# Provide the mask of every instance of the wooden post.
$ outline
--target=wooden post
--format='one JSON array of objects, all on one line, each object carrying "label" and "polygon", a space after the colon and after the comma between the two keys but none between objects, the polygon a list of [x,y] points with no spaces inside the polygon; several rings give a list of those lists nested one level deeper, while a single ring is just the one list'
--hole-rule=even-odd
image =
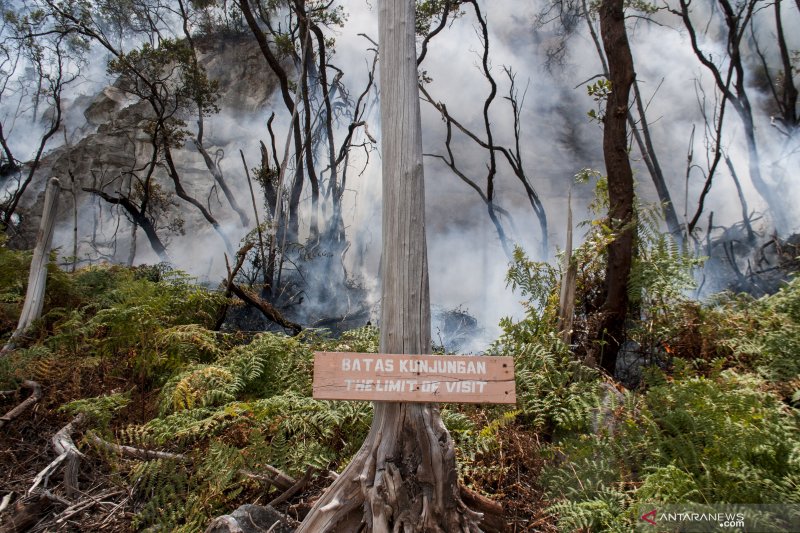
[{"label": "wooden post", "polygon": [[31,263],[26,296],[19,320],[17,328],[0,353],[0,356],[4,356],[16,347],[16,341],[34,321],[40,317],[43,307],[48,264],[58,204],[57,200],[60,189],[60,183],[57,178],[53,177],[49,180],[46,188],[41,220]]},{"label": "wooden post", "polygon": [[[383,187],[381,352],[385,354],[426,354],[430,352],[431,324],[425,226],[425,206],[421,124],[419,104],[414,0],[379,0],[379,34]],[[373,421],[367,438],[351,462],[314,506],[300,527],[298,533],[321,533],[333,531],[366,531],[385,533],[397,531],[477,532],[483,515],[469,510],[461,499],[453,442],[441,419],[437,403],[375,402]]]}]

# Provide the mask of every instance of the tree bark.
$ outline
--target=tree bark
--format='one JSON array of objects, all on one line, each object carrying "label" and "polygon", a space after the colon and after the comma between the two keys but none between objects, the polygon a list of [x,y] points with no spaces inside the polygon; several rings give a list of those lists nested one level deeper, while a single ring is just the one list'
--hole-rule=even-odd
[{"label": "tree bark", "polygon": [[608,223],[614,234],[614,239],[608,246],[606,276],[606,297],[601,310],[602,316],[597,337],[601,341],[599,363],[609,374],[614,375],[618,350],[623,341],[625,320],[628,308],[628,282],[631,268],[634,237],[633,201],[634,197],[633,177],[628,154],[627,133],[628,105],[631,87],[635,76],[630,48],[626,33],[623,5],[623,0],[603,0],[600,9],[600,26],[605,51],[608,58],[611,89],[607,103],[604,121],[603,150],[608,179],[609,211]]},{"label": "tree bark", "polygon": [[0,357],[14,349],[17,340],[34,321],[40,317],[43,308],[46,283],[47,271],[57,209],[57,200],[60,189],[60,181],[54,177],[47,182],[41,220],[30,268],[26,296],[20,316],[17,328],[0,353]]},{"label": "tree bark", "polygon": [[[781,98],[779,102],[782,114],[782,118],[785,126],[791,132],[800,125],[800,120],[797,113],[798,90],[794,83],[793,69],[795,70],[792,62],[791,53],[785,37],[781,12],[781,0],[776,0],[774,4],[776,30],[777,32],[777,39],[780,51],[782,71],[782,87]],[[800,0],[798,0],[798,10],[800,10]]]},{"label": "tree bark", "polygon": [[[453,442],[442,422],[437,405],[427,404],[375,402],[371,429],[363,445],[352,461],[311,510],[298,532],[356,531],[363,530],[384,533],[395,531],[412,532],[480,531],[477,525],[482,516],[467,509],[460,497]],[[418,99],[413,0],[381,0],[379,9],[380,31],[383,200],[383,276],[380,349],[384,353],[422,354],[430,351],[430,307],[424,213],[424,189],[420,113]]]},{"label": "tree bark", "polygon": [[[644,104],[638,86],[638,82],[634,78],[633,87],[641,129],[641,135],[636,126],[636,121],[629,110],[627,120],[654,185],[662,205],[662,209],[668,229],[675,239],[683,242],[685,237],[667,186],[665,178],[652,142]],[[587,0],[582,0],[582,11],[588,27],[602,66],[604,75],[608,78],[609,74],[608,64],[600,41],[591,18]]]}]

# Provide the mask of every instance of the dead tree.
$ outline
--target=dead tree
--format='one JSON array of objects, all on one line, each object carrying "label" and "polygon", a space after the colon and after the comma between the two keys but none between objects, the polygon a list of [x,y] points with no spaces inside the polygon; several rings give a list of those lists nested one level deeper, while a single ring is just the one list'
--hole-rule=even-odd
[{"label": "dead tree", "polygon": [[[463,0],[459,2],[444,2],[439,24],[423,41],[423,49],[417,61],[420,65],[427,52],[427,45],[431,38],[442,30],[454,5],[465,4],[471,5],[475,14],[482,46],[481,61],[481,73],[490,85],[490,90],[482,106],[482,132],[478,134],[453,115],[444,103],[436,101],[424,85],[419,86],[424,99],[439,112],[446,126],[445,149],[448,155],[434,154],[424,155],[441,160],[450,170],[470,187],[476,191],[486,205],[489,217],[495,227],[501,244],[507,257],[511,258],[511,246],[500,217],[504,216],[508,217],[508,213],[498,205],[495,193],[495,181],[502,168],[498,159],[506,162],[512,173],[522,186],[541,229],[541,257],[546,259],[548,252],[548,223],[544,206],[526,171],[522,158],[520,109],[522,103],[515,86],[515,75],[509,67],[502,68],[510,84],[508,95],[505,97],[512,109],[514,141],[512,146],[506,147],[495,141],[495,132],[490,121],[490,108],[497,94],[497,84],[491,72],[489,54],[489,40],[488,25],[476,0]],[[488,161],[486,166],[485,191],[460,168],[452,149],[452,131],[453,127],[482,149],[487,151]]]},{"label": "dead tree", "polygon": [[33,322],[40,317],[43,308],[46,283],[47,271],[57,209],[57,200],[60,189],[60,181],[54,177],[49,180],[46,188],[41,220],[30,268],[26,296],[20,316],[17,328],[0,354],[2,356],[14,349],[17,341]]},{"label": "dead tree", "polygon": [[152,173],[144,180],[141,194],[138,203],[127,196],[120,195],[116,196],[111,195],[100,189],[94,188],[83,188],[84,191],[89,192],[96,195],[112,205],[118,205],[122,207],[130,218],[133,223],[134,227],[141,227],[148,239],[152,248],[162,262],[170,262],[165,245],[158,234],[156,225],[150,209],[149,202],[151,198],[152,187],[150,186]]},{"label": "dead tree", "polygon": [[[246,229],[249,225],[249,219],[243,208],[239,205],[225,178],[220,165],[224,153],[220,148],[213,158],[204,144],[204,116],[212,110],[209,106],[209,102],[213,103],[215,99],[214,90],[209,92],[202,90],[203,84],[189,88],[196,107],[197,117],[197,131],[192,140],[214,180],[219,186],[231,207],[238,215],[242,227]],[[184,38],[191,52],[189,59],[188,73],[197,79],[201,80],[207,77],[205,70],[199,63],[197,50],[191,30],[191,12],[183,0],[178,0],[178,6],[180,14]]]},{"label": "dead tree", "polygon": [[743,55],[744,48],[742,42],[749,24],[759,7],[759,0],[749,0],[733,3],[728,0],[717,0],[723,20],[720,30],[725,41],[728,55],[723,67],[712,60],[712,54],[704,51],[700,45],[696,24],[692,17],[691,0],[679,0],[680,9],[669,9],[672,13],[680,17],[689,35],[693,51],[700,62],[710,73],[717,88],[737,113],[742,122],[748,154],[748,167],[751,180],[756,190],[766,203],[776,225],[780,228],[786,227],[783,203],[771,184],[764,179],[761,170],[760,155],[756,138],[756,127],[748,90],[748,82],[745,76],[746,59]]},{"label": "dead tree", "polygon": [[766,51],[762,49],[762,44],[759,40],[755,24],[752,19],[750,25],[751,40],[773,99],[773,105],[779,113],[772,117],[772,125],[782,134],[791,139],[800,127],[800,117],[797,106],[798,100],[798,90],[794,81],[797,71],[793,64],[792,51],[786,39],[781,6],[781,0],[776,0],[773,5],[775,23],[776,37],[780,59],[780,65],[778,69],[769,64]]},{"label": "dead tree", "polygon": [[[89,42],[96,42],[109,53],[108,73],[119,75],[118,82],[121,88],[147,106],[146,124],[143,129],[148,136],[152,154],[140,170],[131,173],[142,188],[140,192],[145,198],[160,186],[155,182],[157,170],[165,169],[167,176],[173,184],[176,196],[193,206],[213,228],[232,255],[233,247],[215,216],[183,187],[182,178],[173,159],[172,150],[183,145],[186,134],[181,117],[187,111],[196,106],[198,115],[209,114],[216,110],[214,85],[200,68],[193,51],[187,44],[165,38],[158,47],[144,45],[138,49],[126,52],[120,44],[116,44],[104,33],[102,21],[89,9],[75,11],[51,0],[44,0],[50,11],[56,18],[62,31]],[[159,256],[164,260],[164,251],[147,228],[139,223],[145,220],[132,211],[121,196],[104,195],[90,191],[109,202],[123,207],[134,223],[142,227]],[[154,20],[146,30],[152,34],[158,34],[158,26]],[[140,206],[136,211],[143,213],[145,209]],[[199,140],[202,146],[202,131]]]},{"label": "dead tree", "polygon": [[[263,187],[271,216],[266,244],[269,249],[265,271],[265,292],[273,302],[279,301],[284,288],[298,281],[314,300],[328,301],[347,286],[346,269],[338,264],[349,248],[345,233],[342,202],[345,193],[350,154],[353,148],[363,147],[368,160],[372,142],[364,117],[374,75],[369,72],[366,86],[354,106],[342,81],[344,73],[332,63],[331,41],[324,30],[342,24],[337,8],[333,5],[297,0],[267,4],[251,0],[237,0],[243,19],[256,41],[269,70],[276,77],[285,113],[289,122],[289,132],[282,159],[278,159],[271,117],[268,124],[272,145],[274,168],[262,147],[262,170],[256,172]],[[301,248],[300,216],[306,216],[308,232]],[[335,125],[349,123],[344,139],[337,139]],[[311,203],[308,209],[299,209],[305,186]],[[369,143],[355,141],[355,135],[362,126]],[[289,274],[282,278],[285,264],[292,264],[297,274]],[[301,256],[296,252],[302,248],[307,252]],[[305,268],[313,260],[317,266]]]},{"label": "dead tree", "polygon": [[238,2],[245,20],[255,39],[270,69],[278,79],[281,94],[284,104],[291,116],[293,141],[294,145],[294,178],[289,196],[288,215],[285,231],[287,239],[291,242],[296,242],[299,232],[299,207],[304,181],[303,139],[299,113],[297,109],[298,105],[291,93],[289,75],[280,60],[270,46],[267,35],[259,24],[256,14],[261,15],[261,10],[255,13],[250,4],[250,0],[239,0]]},{"label": "dead tree", "polygon": [[576,289],[577,271],[578,266],[577,262],[573,256],[573,216],[571,204],[572,191],[571,188],[568,196],[567,215],[567,225],[566,242],[562,264],[561,281],[559,296],[558,330],[564,343],[569,344],[572,337]]},{"label": "dead tree", "polygon": [[[50,141],[63,125],[62,93],[66,87],[79,78],[79,72],[74,65],[80,64],[80,58],[65,31],[54,26],[50,16],[31,16],[32,7],[21,3],[3,7],[5,19],[0,27],[0,99],[10,118],[4,126],[0,120],[0,178],[11,178],[17,181],[17,187],[4,187],[3,197],[0,201],[0,225],[6,228],[16,225],[14,216],[21,200],[40,166]],[[29,123],[24,127],[17,126],[16,130],[26,136],[37,131],[36,124],[44,123],[44,130],[24,144],[28,146],[32,140],[36,148],[33,157],[27,162],[18,160],[12,151],[14,132],[14,123]],[[40,109],[45,103],[49,108],[48,113],[41,113]],[[26,109],[31,109],[32,116],[24,114]],[[25,101],[26,95],[31,95],[31,101]],[[17,112],[9,112],[16,107]],[[34,74],[30,78],[27,72]]]},{"label": "dead tree", "polygon": [[[706,140],[706,144],[711,146],[711,155],[706,155],[707,161],[706,170],[693,163],[693,150],[691,145],[687,154],[687,167],[686,171],[687,193],[689,177],[693,168],[698,168],[704,177],[704,185],[698,200],[697,208],[691,219],[686,221],[687,234],[692,237],[705,207],[705,201],[711,189],[714,177],[721,161],[723,150],[723,138],[722,133],[725,116],[727,97],[724,91],[720,97],[720,101],[714,108],[711,122],[709,122],[708,115],[706,111],[706,100],[705,93],[700,85],[696,83],[696,88],[701,112],[704,118],[704,133]],[[685,216],[688,220],[688,199],[685,203]],[[730,83],[730,73],[727,77],[727,83]]]},{"label": "dead tree", "polygon": [[[314,506],[298,531],[303,532],[354,531],[363,529],[381,533],[393,531],[477,531],[481,515],[467,509],[459,494],[454,444],[442,422],[436,404],[425,404],[376,402],[371,429],[366,440],[351,462]],[[381,67],[380,71],[383,163],[383,277],[380,349],[384,353],[426,354],[430,349],[430,309],[424,213],[424,194],[421,123],[418,97],[414,26],[414,2],[410,0],[381,0],[379,10]]]}]

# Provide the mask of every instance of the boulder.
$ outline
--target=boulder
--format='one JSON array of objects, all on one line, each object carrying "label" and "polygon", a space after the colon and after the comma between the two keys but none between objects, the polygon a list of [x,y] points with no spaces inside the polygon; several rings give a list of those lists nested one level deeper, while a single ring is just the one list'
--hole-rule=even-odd
[{"label": "boulder", "polygon": [[229,515],[223,515],[213,520],[206,529],[204,533],[262,533],[266,531],[273,533],[293,533],[296,529],[290,524],[290,519],[270,506],[264,506],[247,504],[241,506]]}]

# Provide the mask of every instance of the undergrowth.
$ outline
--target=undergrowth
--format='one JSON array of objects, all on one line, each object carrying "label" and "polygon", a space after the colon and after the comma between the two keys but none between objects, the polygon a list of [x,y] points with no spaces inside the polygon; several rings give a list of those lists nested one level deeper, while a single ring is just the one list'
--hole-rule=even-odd
[{"label": "undergrowth", "polygon": [[[800,503],[800,358],[800,280],[795,279],[776,294],[759,299],[726,293],[702,304],[687,297],[697,260],[684,256],[670,239],[656,231],[652,210],[638,208],[637,255],[633,270],[628,351],[639,355],[628,388],[584,363],[585,332],[596,310],[608,236],[602,224],[590,224],[586,240],[574,253],[578,266],[575,328],[570,346],[557,331],[559,268],[530,260],[517,248],[508,275],[508,284],[526,299],[522,320],[503,319],[501,335],[487,352],[514,357],[518,403],[514,407],[445,405],[441,415],[456,442],[461,480],[475,491],[501,499],[523,528],[531,521],[530,506],[516,500],[537,498],[562,531],[629,531],[636,527],[642,505],[686,503]],[[51,266],[44,312],[14,353],[0,361],[0,389],[13,389],[24,379],[37,379],[51,392],[47,406],[69,417],[83,412],[89,420],[85,435],[98,435],[110,442],[180,455],[146,461],[116,456],[85,439],[78,446],[100,454],[117,483],[130,488],[135,505],[132,528],[201,532],[213,517],[278,491],[257,475],[269,466],[299,479],[310,468],[319,473],[341,470],[362,443],[371,422],[372,405],[361,402],[327,402],[310,399],[314,350],[377,352],[379,330],[369,325],[334,338],[324,331],[308,330],[296,337],[264,332],[251,337],[212,330],[225,299],[220,292],[200,287],[186,275],[163,266],[128,268],[101,264],[69,274]],[[0,341],[12,333],[24,295],[29,254],[0,247]]]},{"label": "undergrowth", "polygon": [[[672,240],[654,229],[658,222],[651,209],[637,208],[637,245],[630,285],[631,312],[626,349],[631,369],[616,369],[631,389],[589,367],[582,361],[588,327],[602,283],[606,234],[601,223],[590,224],[588,236],[574,254],[579,263],[573,346],[565,346],[557,332],[560,270],[549,264],[532,261],[518,248],[508,275],[508,284],[525,296],[525,316],[520,321],[503,320],[503,333],[491,350],[515,356],[520,413],[516,418],[521,430],[532,430],[543,437],[536,454],[544,459],[539,482],[560,531],[632,531],[639,525],[642,512],[667,504],[800,504],[800,362],[800,279],[794,279],[774,295],[756,299],[746,295],[720,294],[702,304],[690,298],[694,270],[701,262],[683,254]],[[780,518],[771,516],[764,519],[780,526]]]},{"label": "undergrowth", "polygon": [[[48,278],[48,299],[41,319],[26,335],[22,347],[0,362],[0,389],[14,388],[24,379],[37,379],[49,391],[55,408],[69,415],[84,413],[89,419],[88,431],[114,443],[181,454],[182,460],[163,458],[147,461],[117,457],[102,448],[96,450],[112,466],[119,483],[131,487],[138,503],[132,526],[137,529],[155,526],[162,530],[194,531],[203,530],[212,518],[268,489],[256,475],[266,464],[299,478],[310,467],[323,472],[343,466],[355,452],[369,429],[372,405],[362,402],[324,402],[310,399],[314,350],[377,351],[378,331],[370,326],[349,332],[336,339],[321,331],[308,331],[297,337],[263,332],[251,338],[211,330],[224,301],[222,293],[204,288],[182,273],[163,266],[130,268],[102,265],[82,269],[71,275],[53,267]],[[0,247],[0,278],[2,339],[8,338],[15,327],[26,284],[24,275],[29,255]],[[94,447],[88,437],[82,447]]]}]

